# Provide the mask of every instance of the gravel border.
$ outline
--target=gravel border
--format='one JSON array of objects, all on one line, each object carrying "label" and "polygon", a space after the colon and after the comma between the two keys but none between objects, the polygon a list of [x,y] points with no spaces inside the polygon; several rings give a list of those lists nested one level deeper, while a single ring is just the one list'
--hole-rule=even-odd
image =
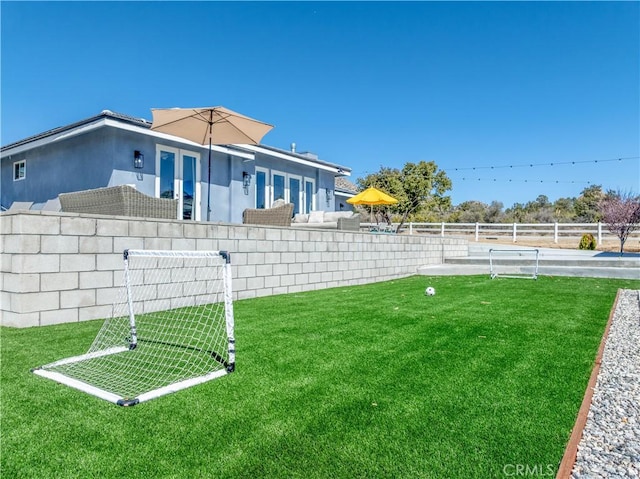
[{"label": "gravel border", "polygon": [[571,475],[572,479],[620,478],[629,479],[640,479],[640,291],[632,290],[621,290],[605,344],[602,360],[586,422]]}]

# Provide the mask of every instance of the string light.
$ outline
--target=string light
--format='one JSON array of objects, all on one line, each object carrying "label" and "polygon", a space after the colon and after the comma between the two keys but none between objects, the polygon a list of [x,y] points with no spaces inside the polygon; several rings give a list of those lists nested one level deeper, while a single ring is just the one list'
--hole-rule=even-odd
[{"label": "string light", "polygon": [[[563,165],[594,164],[616,162],[620,162],[640,159],[640,155],[639,156],[627,157],[613,158],[601,160],[578,160],[554,162],[518,164],[506,165],[491,165],[481,166],[461,167],[445,169],[443,171],[460,172],[464,171],[487,170],[525,168],[543,167]],[[476,178],[464,177],[460,178],[450,174],[450,178],[463,181],[511,182],[512,183],[526,183],[537,184],[542,183],[565,184],[582,184],[589,185],[594,184],[590,181],[562,180],[506,179],[490,178]],[[363,175],[367,176],[370,172],[366,171]]]},{"label": "string light", "polygon": [[506,165],[499,165],[479,166],[467,167],[453,168],[453,171],[475,170],[486,169],[496,169],[513,168],[532,167],[566,165],[571,165],[592,163],[619,162],[630,160],[638,160],[640,157],[636,156],[634,157],[625,157],[600,160],[562,161],[564,162],[533,163]]},{"label": "string light", "polygon": [[546,180],[524,179],[508,179],[486,178],[475,178],[465,177],[459,178],[454,177],[450,178],[462,181],[478,181],[499,182],[522,183],[526,183],[537,184],[542,183],[565,184],[592,184],[591,181],[562,180]]}]

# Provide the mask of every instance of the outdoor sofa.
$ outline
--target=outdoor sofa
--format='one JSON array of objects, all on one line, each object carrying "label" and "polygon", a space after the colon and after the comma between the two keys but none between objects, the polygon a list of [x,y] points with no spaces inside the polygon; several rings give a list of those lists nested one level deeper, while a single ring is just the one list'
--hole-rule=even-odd
[{"label": "outdoor sofa", "polygon": [[360,227],[360,215],[351,211],[334,211],[330,212],[320,211],[313,211],[309,214],[296,214],[291,225],[294,228],[332,229],[352,231],[359,231]]},{"label": "outdoor sofa", "polygon": [[294,204],[290,203],[285,203],[278,206],[265,209],[245,209],[243,213],[243,224],[263,225],[272,226],[290,226],[293,213]]},{"label": "outdoor sofa", "polygon": [[127,185],[114,186],[68,193],[61,193],[59,196],[62,212],[87,213],[106,215],[138,217],[148,218],[177,219],[178,209],[178,199],[157,198],[146,195],[138,191],[134,187]]}]

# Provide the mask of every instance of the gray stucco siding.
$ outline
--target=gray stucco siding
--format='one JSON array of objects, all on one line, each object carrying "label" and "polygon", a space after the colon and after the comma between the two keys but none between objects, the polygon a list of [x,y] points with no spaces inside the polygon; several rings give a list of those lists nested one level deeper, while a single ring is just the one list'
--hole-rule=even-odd
[{"label": "gray stucco siding", "polygon": [[[3,159],[2,170],[2,184],[10,186],[2,189],[2,205],[8,207],[15,201],[24,201],[43,202],[57,197],[59,193],[99,187],[107,185],[113,168],[110,159],[113,148],[113,139],[106,131],[98,130],[29,150]],[[26,176],[23,180],[13,181],[13,162],[26,159]]]},{"label": "gray stucco siding", "polygon": [[[111,154],[111,175],[109,181],[100,185],[99,187],[110,186],[116,186],[122,184],[133,184],[141,192],[150,196],[155,196],[155,165],[156,143],[152,137],[135,132],[114,128],[105,128],[112,139]],[[137,149],[144,155],[144,167],[139,169],[133,167],[134,153]]]}]

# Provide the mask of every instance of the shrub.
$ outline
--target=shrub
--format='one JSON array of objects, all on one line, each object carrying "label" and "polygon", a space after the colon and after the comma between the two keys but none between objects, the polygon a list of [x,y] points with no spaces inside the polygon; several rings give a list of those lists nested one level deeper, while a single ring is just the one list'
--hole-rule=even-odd
[{"label": "shrub", "polygon": [[597,245],[596,239],[595,238],[592,234],[588,233],[589,234],[584,234],[581,239],[579,245],[579,249],[582,250],[595,250]]}]

